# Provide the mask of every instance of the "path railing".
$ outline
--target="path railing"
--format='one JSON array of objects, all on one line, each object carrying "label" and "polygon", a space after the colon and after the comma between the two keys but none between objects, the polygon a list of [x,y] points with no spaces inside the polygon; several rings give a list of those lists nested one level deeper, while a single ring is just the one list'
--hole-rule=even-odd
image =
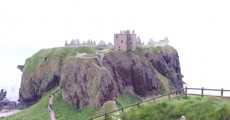
[{"label": "path railing", "polygon": [[[157,96],[147,100],[144,100],[135,104],[134,104],[124,107],[121,108],[104,114],[96,116],[97,117],[92,117],[88,120],[92,120],[103,117],[104,119],[108,118],[109,115],[117,112],[120,111],[123,113],[125,109],[131,108],[136,106],[137,107],[139,108],[141,104],[151,101],[154,101],[160,98],[168,96],[169,100],[172,97],[178,97],[185,96],[185,97],[193,95],[198,96],[204,97],[205,96],[209,96],[225,98],[230,98],[230,96],[224,96],[224,92],[230,92],[230,90],[226,90],[222,88],[220,89],[205,89],[204,87],[200,88],[188,88],[186,85],[186,87],[173,92],[168,93],[163,95]],[[204,91],[219,91],[220,93],[220,95],[212,95],[204,94]],[[199,90],[201,91],[200,94],[190,93],[188,93],[188,90]]]},{"label": "path railing", "polygon": [[88,120],[93,120],[99,118],[104,117],[105,120],[109,115],[110,114],[117,113],[115,112],[121,111],[123,113],[125,109],[131,108],[133,107],[137,107],[139,108],[141,104],[151,101],[154,101],[160,98],[164,97],[168,97],[170,99],[171,97],[182,96],[184,95],[184,88],[183,88],[181,89],[180,89],[176,91],[165,94],[151,98],[151,99],[144,100],[140,102],[134,104],[128,105],[130,106],[123,107],[119,109],[109,112],[105,113],[106,114],[99,115],[95,117],[92,117]]},{"label": "path railing", "polygon": [[[224,96],[224,92],[229,92],[230,94],[230,90],[226,90],[222,88],[220,89],[208,89],[203,87],[201,88],[187,88],[187,86],[183,89],[185,89],[185,96],[192,95],[204,97],[205,96],[222,97],[220,98],[230,98],[230,96]],[[220,95],[216,95],[204,94],[204,91],[215,91],[219,92]],[[194,93],[188,93],[188,90],[192,90],[201,91],[200,94]]]}]

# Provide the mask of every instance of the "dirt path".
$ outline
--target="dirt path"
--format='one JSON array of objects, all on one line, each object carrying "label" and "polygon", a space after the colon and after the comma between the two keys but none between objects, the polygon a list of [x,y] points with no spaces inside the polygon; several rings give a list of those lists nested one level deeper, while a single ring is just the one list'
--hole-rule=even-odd
[{"label": "dirt path", "polygon": [[50,116],[50,120],[56,120],[54,112],[53,105],[54,94],[51,94],[49,100],[48,107],[48,111]]}]

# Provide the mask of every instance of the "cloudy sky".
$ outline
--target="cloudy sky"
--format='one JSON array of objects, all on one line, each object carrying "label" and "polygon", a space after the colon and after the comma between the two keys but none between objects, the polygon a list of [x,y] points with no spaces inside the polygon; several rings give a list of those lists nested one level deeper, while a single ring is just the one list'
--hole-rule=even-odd
[{"label": "cloudy sky", "polygon": [[146,42],[151,38],[158,40],[168,37],[172,46],[176,48],[179,53],[181,63],[182,71],[185,77],[184,80],[190,86],[199,87],[203,86],[206,87],[217,88],[226,87],[230,88],[226,83],[230,81],[229,73],[230,63],[230,49],[229,45],[230,37],[230,9],[228,0],[194,0],[190,1],[186,0],[162,0],[160,1],[146,0],[73,0],[0,0],[0,55],[1,53],[0,65],[3,67],[0,71],[1,75],[0,86],[10,86],[7,84],[20,84],[20,73],[16,68],[16,64],[23,64],[25,59],[33,54],[41,48],[55,47],[64,45],[65,40],[69,41],[73,38],[78,38],[82,40],[92,39],[97,41],[102,40],[109,42],[113,42],[113,34],[119,32],[120,30],[135,29],[136,33],[140,36],[142,40]]}]

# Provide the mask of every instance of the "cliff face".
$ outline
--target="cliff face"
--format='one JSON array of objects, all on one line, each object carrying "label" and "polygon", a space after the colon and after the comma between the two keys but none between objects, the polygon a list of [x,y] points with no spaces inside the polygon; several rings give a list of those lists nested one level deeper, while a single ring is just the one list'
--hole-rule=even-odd
[{"label": "cliff face", "polygon": [[111,100],[117,95],[117,94],[114,82],[112,77],[110,73],[107,69],[103,67],[98,64],[99,61],[95,58],[77,58],[77,60],[74,56],[74,58],[69,59],[66,63],[64,68],[61,82],[62,98],[66,101],[73,105],[77,108],[81,108],[87,105],[91,105],[102,106],[106,101]]},{"label": "cliff face", "polygon": [[72,56],[76,56],[78,50],[79,52],[94,53],[95,49],[91,47],[77,47],[79,48],[73,47],[62,47],[64,48],[59,48],[43,49],[38,52],[31,57],[26,60],[24,67],[21,81],[21,85],[19,91],[19,101],[22,102],[29,104],[32,104],[37,101],[41,97],[43,93],[48,91],[50,90],[59,84],[61,77],[62,70],[65,60]]},{"label": "cliff face", "polygon": [[178,54],[176,50],[169,46],[164,47],[151,48],[140,48],[135,52],[130,52],[126,53],[122,52],[113,52],[106,54],[104,59],[103,64],[110,72],[112,75],[116,85],[119,93],[123,93],[125,91],[133,92],[141,97],[146,97],[156,95],[160,93],[168,92],[171,90],[179,89],[183,87],[183,83]]},{"label": "cliff face", "polygon": [[[176,50],[168,45],[164,47],[138,47],[135,52],[121,52],[111,51],[105,54],[104,59],[101,61],[95,58],[83,58],[69,57],[71,56],[75,56],[77,52],[82,49],[77,49],[67,56],[63,56],[53,57],[55,52],[48,55],[50,56],[40,59],[33,72],[28,72],[28,67],[25,65],[23,72],[22,81],[20,91],[20,97],[21,101],[29,102],[38,100],[44,92],[49,90],[60,83],[61,90],[63,99],[77,108],[81,108],[88,105],[102,106],[107,101],[116,99],[118,95],[127,92],[131,93],[141,98],[143,98],[160,94],[184,87],[183,84],[178,54]],[[92,50],[91,52],[96,52]]]}]

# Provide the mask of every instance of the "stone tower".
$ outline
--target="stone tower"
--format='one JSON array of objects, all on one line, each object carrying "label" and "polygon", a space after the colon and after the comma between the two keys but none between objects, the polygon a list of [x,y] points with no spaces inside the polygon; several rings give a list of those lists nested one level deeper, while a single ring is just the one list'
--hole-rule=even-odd
[{"label": "stone tower", "polygon": [[136,35],[134,30],[133,29],[131,34],[130,31],[131,30],[128,30],[124,31],[120,31],[120,34],[114,34],[114,49],[117,51],[135,51],[136,47]]}]

